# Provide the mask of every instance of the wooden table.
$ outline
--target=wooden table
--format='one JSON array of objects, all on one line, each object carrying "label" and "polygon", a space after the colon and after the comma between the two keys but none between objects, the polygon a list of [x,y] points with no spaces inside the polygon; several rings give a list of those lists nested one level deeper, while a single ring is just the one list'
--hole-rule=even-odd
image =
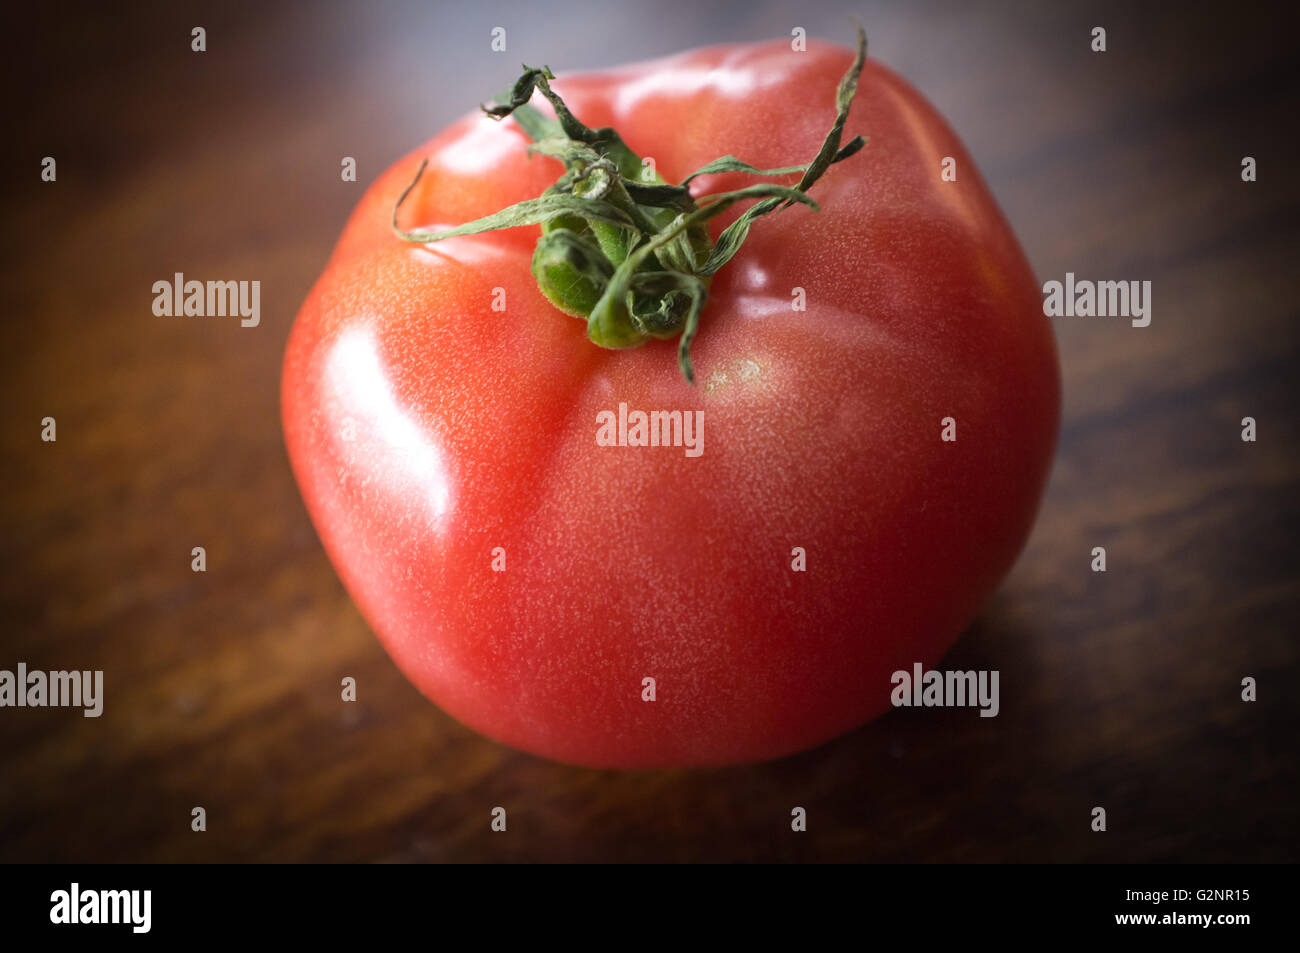
[{"label": "wooden table", "polygon": [[[520,59],[570,69],[659,56],[688,45],[786,35],[798,24],[815,36],[848,39],[847,5],[756,3],[745,18],[699,3],[640,4],[606,18],[627,28],[597,35],[580,2],[501,7],[404,4],[228,9],[161,4],[128,15],[53,9],[9,26],[10,145],[5,156],[3,447],[6,473],[0,546],[1,668],[105,669],[110,692],[102,719],[58,709],[0,709],[0,861],[870,860],[889,861],[1283,861],[1297,858],[1297,518],[1300,508],[1295,375],[1300,358],[1295,102],[1294,23],[1249,4],[1134,14],[1123,6],[905,5],[860,9],[876,55],[920,86],[964,136],[1043,279],[1076,275],[1153,281],[1152,325],[1064,318],[1057,322],[1066,394],[1060,450],[1040,519],[1024,556],[944,667],[1000,669],[1004,688],[999,718],[946,709],[891,715],[815,751],[757,767],[636,774],[569,769],[482,740],[424,701],[391,664],[340,585],[311,528],[287,465],[278,418],[278,366],[294,314],[366,182],[414,143],[506,84]],[[151,312],[152,283],[178,272],[262,280],[262,326],[246,331],[216,320],[158,321]],[[489,810],[509,805],[509,835],[489,833]],[[352,675],[362,688],[356,705],[339,703],[339,680]],[[494,25],[508,27],[509,55],[488,51]],[[343,155],[357,158],[360,183],[339,180]],[[808,809],[808,833],[790,833],[789,810]],[[1107,547],[1108,572],[1090,572],[1091,547]],[[207,573],[190,572],[191,547],[207,547]],[[1108,52],[1089,50],[1094,25],[1108,28]],[[57,157],[57,183],[39,180],[44,155]],[[1258,182],[1240,181],[1244,155],[1258,159]],[[1258,702],[1240,700],[1242,677],[1258,679]],[[192,806],[206,807],[207,832],[190,831]],[[207,52],[189,50],[194,25],[207,28]],[[1239,439],[1243,416],[1258,420],[1257,442]],[[1106,833],[1089,829],[1095,804],[1108,810]],[[44,416],[57,418],[57,443],[39,439]]]}]

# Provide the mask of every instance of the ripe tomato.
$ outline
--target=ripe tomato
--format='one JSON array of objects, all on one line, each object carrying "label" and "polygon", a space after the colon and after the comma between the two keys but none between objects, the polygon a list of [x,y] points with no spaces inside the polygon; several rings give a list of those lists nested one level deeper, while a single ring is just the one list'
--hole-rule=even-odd
[{"label": "ripe tomato", "polygon": [[[366,193],[296,321],[284,363],[282,412],[288,451],[311,517],[340,576],[396,663],[423,693],[465,724],[507,744],[566,762],[624,768],[734,763],[781,756],[826,741],[887,709],[893,671],[939,660],[1012,564],[1030,530],[1051,461],[1060,410],[1055,343],[1028,263],[966,151],[933,107],[893,73],[868,59],[844,134],[870,137],[862,152],[829,168],[809,192],[822,210],[793,206],[758,220],[738,254],[713,276],[692,352],[697,384],[685,381],[667,341],[622,351],[599,348],[541,292],[529,268],[540,229],[519,227],[425,244],[400,240],[389,223],[422,158],[429,164],[400,209],[403,222],[446,229],[541,195],[565,170],[557,159],[530,155],[519,123],[469,115],[390,168]],[[841,46],[773,44],[708,48],[649,63],[556,79],[554,89],[588,127],[612,127],[671,184],[725,153],[764,169],[810,161],[835,116],[834,90],[854,58]],[[598,430],[623,403],[630,411],[703,411],[703,452],[689,456],[682,447],[601,446]],[[756,181],[729,171],[690,183],[696,196]],[[941,177],[944,157],[956,159],[956,182]],[[736,208],[707,225],[715,239]]]}]

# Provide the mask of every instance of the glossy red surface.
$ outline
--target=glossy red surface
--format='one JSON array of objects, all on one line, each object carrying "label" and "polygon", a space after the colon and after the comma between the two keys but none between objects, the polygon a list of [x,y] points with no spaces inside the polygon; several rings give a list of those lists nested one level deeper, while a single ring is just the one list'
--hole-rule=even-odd
[{"label": "glossy red surface", "polygon": [[[682,381],[671,342],[604,352],[540,295],[528,270],[536,227],[410,246],[389,231],[390,209],[425,155],[431,166],[402,210],[409,226],[453,226],[538,194],[559,176],[559,163],[525,155],[526,138],[514,124],[469,115],[396,164],[368,190],[298,317],[285,358],[282,395],[286,446],[313,521],[346,586],[398,665],[429,698],[469,726],[509,744],[562,761],[613,767],[719,764],[775,757],[820,743],[885,710],[893,670],[938,661],[1008,569],[1027,537],[1050,465],[1060,410],[1055,345],[1034,275],[969,157],[941,117],[899,77],[869,59],[845,134],[870,137],[861,154],[832,168],[812,190],[823,211],[793,208],[758,221],[741,253],[715,277],[693,352],[699,386]],[[809,161],[832,121],[834,90],[852,55],[841,47],[813,44],[802,54],[783,43],[703,49],[653,63],[558,79],[553,86],[589,126],[611,125],[670,182],[728,152],[763,168]],[[597,413],[629,409],[704,411],[703,451],[597,446]],[[699,180],[697,191],[714,191],[746,180],[736,175]],[[957,182],[940,179],[942,158],[956,158]],[[942,418],[955,418],[957,441],[940,441]],[[794,547],[806,550],[807,571],[791,571]],[[656,679],[656,701],[642,701],[643,678]],[[506,571],[492,570],[494,548],[505,548]],[[805,290],[807,311],[792,310],[794,288]]]}]

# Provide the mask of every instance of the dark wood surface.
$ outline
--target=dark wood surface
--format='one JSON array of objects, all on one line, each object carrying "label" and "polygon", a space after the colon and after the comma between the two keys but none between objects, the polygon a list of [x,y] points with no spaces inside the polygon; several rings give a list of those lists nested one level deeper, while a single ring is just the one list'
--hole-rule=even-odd
[{"label": "dark wood surface", "polygon": [[[1237,3],[1134,14],[1125,6],[903,4],[858,8],[877,56],[916,83],[964,136],[1042,279],[1079,276],[1153,281],[1153,323],[1143,330],[1116,321],[1058,320],[1065,398],[1061,446],[1039,522],[1020,562],[944,665],[1002,671],[1002,714],[990,720],[961,709],[890,715],[819,749],[763,766],[628,775],[560,766],[486,742],[424,701],[387,658],[341,587],[312,530],[288,469],[278,421],[278,368],[291,321],[365,184],[405,150],[509,81],[520,59],[572,69],[653,57],[689,46],[790,34],[848,38],[847,5],[753,3],[743,17],[719,4],[610,5],[596,22],[580,3],[152,7],[128,13],[56,6],[5,27],[10,145],[4,157],[3,533],[0,537],[0,668],[104,669],[108,696],[102,719],[58,709],[0,709],[0,861],[567,860],[1283,861],[1297,858],[1297,522],[1300,482],[1295,387],[1298,343],[1295,24],[1278,11]],[[151,284],[176,272],[262,280],[261,327],[153,318]],[[340,703],[338,683],[349,674],[361,685],[358,704]],[[488,31],[508,27],[510,54],[490,53]],[[510,831],[490,833],[489,810],[508,806]],[[358,158],[360,183],[340,182],[341,156]],[[809,810],[807,834],[789,832],[790,806]],[[38,181],[43,155],[58,158],[58,183]],[[1108,573],[1089,571],[1090,548],[1108,548]],[[1088,50],[1093,25],[1109,29],[1105,55]],[[1259,182],[1240,181],[1241,156],[1258,158]],[[208,52],[189,52],[193,25],[207,27]],[[208,573],[190,572],[190,549],[207,547]],[[1240,701],[1242,677],[1258,678],[1259,702]],[[40,442],[40,419],[57,418],[58,443]],[[1240,418],[1258,419],[1258,442],[1241,442]],[[190,831],[192,806],[207,808],[208,832]],[[1108,809],[1108,831],[1090,831],[1092,806]]]}]

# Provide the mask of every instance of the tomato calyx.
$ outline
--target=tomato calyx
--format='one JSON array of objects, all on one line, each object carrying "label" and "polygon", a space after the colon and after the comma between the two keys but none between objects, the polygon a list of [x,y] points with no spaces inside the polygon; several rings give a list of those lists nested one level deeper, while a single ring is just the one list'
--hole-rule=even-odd
[{"label": "tomato calyx", "polygon": [[[867,40],[859,24],[857,55],[837,87],[835,121],[812,162],[780,169],[759,169],[728,154],[711,161],[675,185],[668,183],[609,127],[591,129],[578,120],[548,83],[555,78],[549,67],[524,68],[505,103],[481,108],[497,121],[512,115],[533,141],[528,152],[561,160],[566,170],[542,195],[454,228],[438,230],[405,230],[398,225],[398,212],[428,166],[426,158],[392,210],[392,229],[402,240],[422,244],[523,225],[542,226],[530,267],[541,291],[560,311],[586,321],[589,340],[604,348],[631,348],[653,339],[678,338],[678,364],[688,384],[696,383],[690,353],[712,276],[738,252],[756,218],[798,204],[820,210],[807,191],[831,166],[857,153],[867,142],[861,135],[841,145],[843,131],[865,59]],[[797,185],[759,184],[731,191],[692,196],[689,186],[699,176],[729,171],[768,177],[803,173]],[[713,241],[707,222],[738,203],[755,202]],[[528,105],[537,90],[554,108],[554,120]]]}]

